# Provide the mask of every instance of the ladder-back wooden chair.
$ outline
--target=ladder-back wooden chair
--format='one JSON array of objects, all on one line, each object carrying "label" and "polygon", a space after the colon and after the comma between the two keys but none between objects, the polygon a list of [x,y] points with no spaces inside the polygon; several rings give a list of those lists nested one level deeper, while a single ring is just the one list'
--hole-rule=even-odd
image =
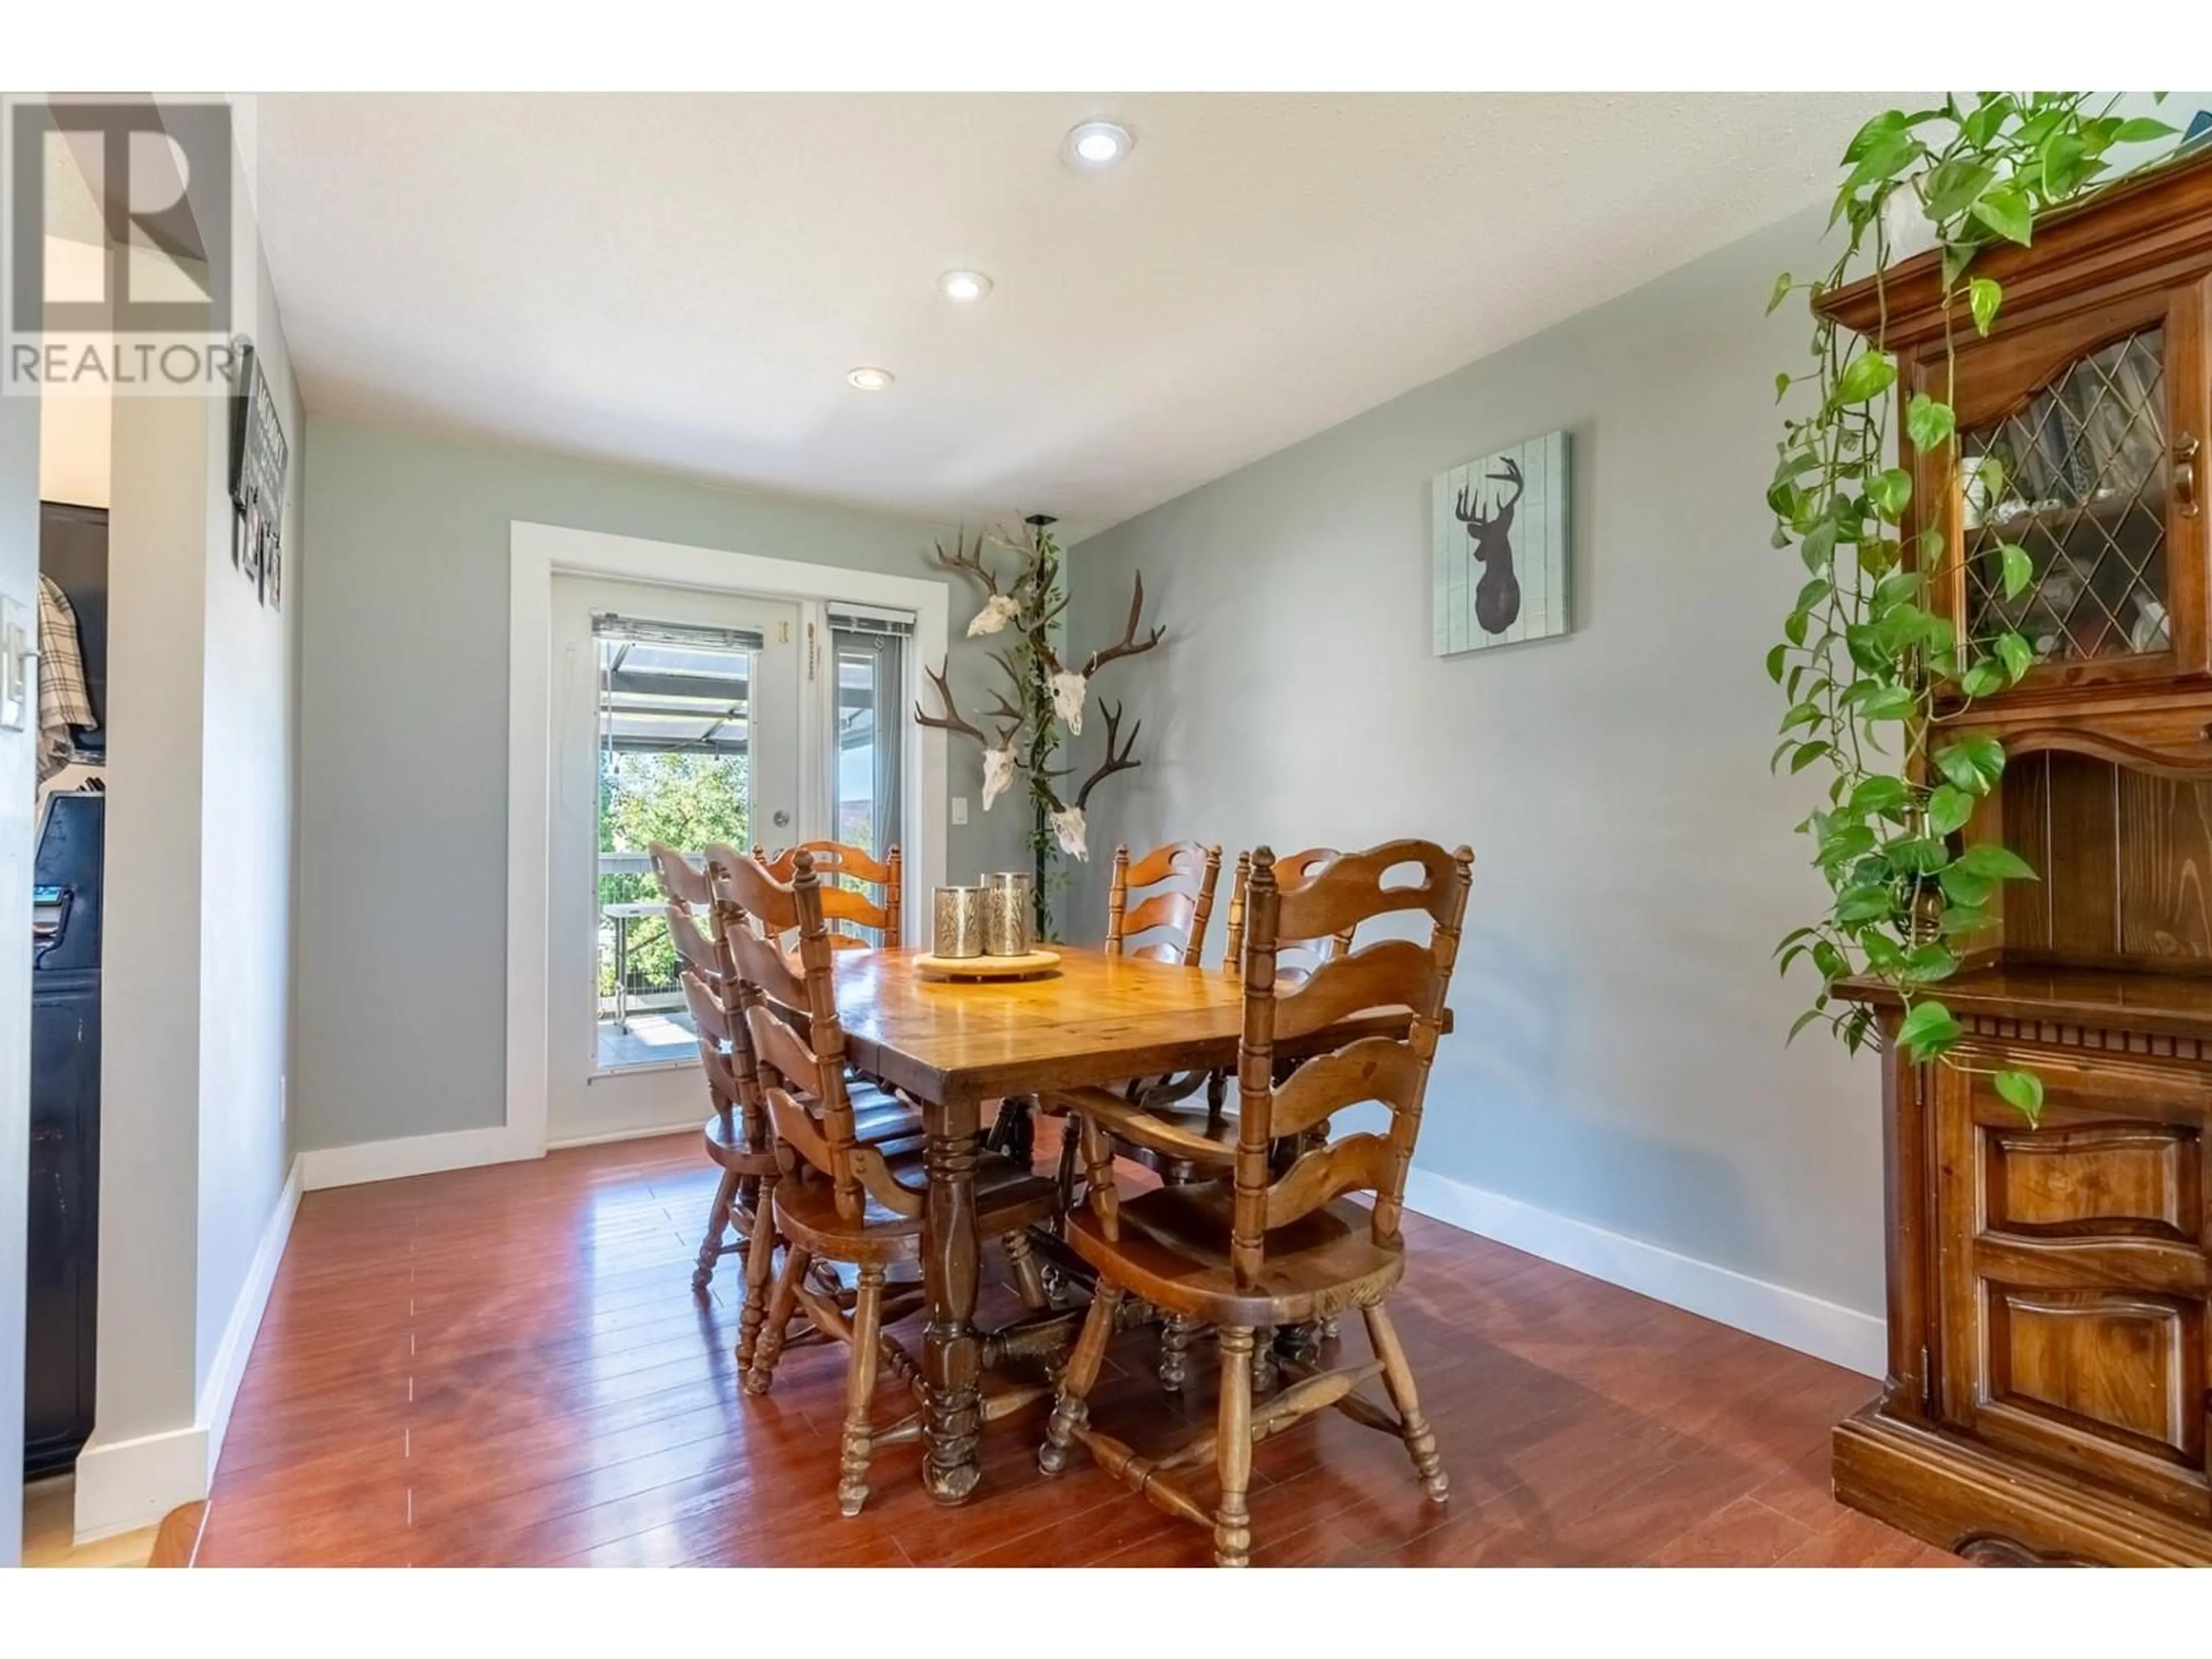
[{"label": "ladder-back wooden chair", "polygon": [[[873,1426],[872,1407],[880,1352],[909,1385],[917,1372],[912,1358],[881,1334],[887,1268],[920,1259],[927,1187],[921,1146],[871,1146],[860,1138],[848,1091],[831,944],[810,853],[798,851],[791,884],[780,883],[757,861],[712,870],[716,896],[761,921],[769,934],[798,933],[799,964],[749,927],[729,931],[742,1001],[777,1148],[781,1177],[764,1200],[773,1211],[775,1234],[787,1247],[744,1386],[755,1395],[769,1390],[794,1310],[850,1348],[838,1496],[844,1514],[858,1515],[868,1494],[867,1472],[875,1445],[919,1441],[920,1413],[880,1431]],[[975,1188],[979,1232],[1001,1239],[1024,1308],[1040,1313],[1048,1305],[1026,1229],[1053,1212],[1052,1186],[1006,1159],[984,1152],[978,1158]],[[858,1269],[858,1291],[849,1315],[805,1280],[815,1261],[847,1264]],[[1037,1396],[1034,1389],[985,1402],[986,1420]]]},{"label": "ladder-back wooden chair", "polygon": [[[1199,1135],[1227,1149],[1239,1134],[1224,1072],[1215,1071],[1137,1081],[1121,1091],[1130,1103],[1176,1130],[1171,1145],[1181,1146],[1184,1136]],[[1152,1170],[1167,1185],[1207,1178],[1207,1167],[1138,1133],[1120,1133],[1109,1125],[1114,1152]],[[1277,983],[1285,987],[1302,981],[1318,964],[1350,950],[1354,929],[1348,927],[1326,938],[1279,942]],[[1179,1392],[1187,1379],[1188,1347],[1196,1332],[1189,1321],[1169,1313],[1161,1318],[1157,1375],[1164,1390]],[[1233,976],[1240,973],[1252,854],[1240,853],[1233,878],[1223,968]],[[1279,892],[1306,884],[1340,855],[1336,848],[1315,848],[1277,858],[1274,866]],[[1059,1174],[1064,1212],[1074,1207],[1080,1135],[1073,1131],[1063,1137]],[[1273,1388],[1276,1376],[1273,1329],[1263,1328],[1255,1338],[1254,1385],[1263,1391]],[[1302,1335],[1306,1346],[1336,1333],[1333,1317],[1318,1322]],[[1308,1139],[1326,1139],[1327,1125],[1309,1129]],[[1274,1156],[1279,1164],[1294,1148],[1278,1146]]]},{"label": "ladder-back wooden chair", "polygon": [[[744,1252],[763,1226],[757,1198],[763,1180],[775,1169],[774,1143],[757,1090],[748,1095],[738,1082],[752,1074],[748,1037],[736,1013],[736,983],[726,932],[746,926],[741,913],[717,902],[710,873],[663,842],[649,845],[650,865],[667,903],[665,921],[678,962],[713,1109],[702,1133],[706,1153],[721,1172],[692,1276],[695,1291],[705,1292],[720,1257],[734,1250]],[[903,1100],[863,1080],[852,1088],[858,1133],[863,1140],[887,1141],[920,1134],[920,1114]]]},{"label": "ladder-back wooden chair", "polygon": [[[821,883],[823,912],[831,927],[832,947],[841,949],[897,945],[902,942],[902,854],[895,845],[880,861],[860,848],[829,841],[810,841],[774,852],[757,848],[755,856],[779,882],[789,884],[794,878],[796,854],[803,850],[811,855],[817,881]],[[850,883],[865,883],[877,889],[873,898]],[[877,935],[872,940],[852,931],[866,927]]]},{"label": "ladder-back wooden chair", "polygon": [[[1133,861],[1126,842],[1115,847],[1109,886],[1105,954],[1196,968],[1200,963],[1220,869],[1220,847],[1185,840],[1162,845]],[[1164,1103],[1183,1098],[1207,1083],[1206,1074],[1200,1072],[1180,1078],[1143,1079],[1131,1085],[1131,1092],[1149,1091]],[[1078,1135],[1071,1130],[1062,1137],[1057,1176],[1064,1209],[1072,1202],[1077,1164]],[[1149,1162],[1145,1150],[1133,1146],[1121,1148],[1123,1154]],[[1001,1128],[994,1127],[991,1144],[999,1144]]]},{"label": "ladder-back wooden chair", "polygon": [[[1141,1081],[1121,1091],[1129,1102],[1188,1133],[1200,1134],[1226,1146],[1234,1143],[1237,1131],[1228,1098],[1225,1073],[1216,1072]],[[1347,927],[1327,937],[1310,940],[1285,939],[1278,945],[1277,984],[1287,987],[1302,981],[1317,965],[1349,951],[1354,929]],[[1238,855],[1227,925],[1228,947],[1222,967],[1233,976],[1241,972],[1252,854]],[[1305,884],[1340,855],[1334,848],[1312,848],[1275,860],[1277,891],[1285,892]],[[1123,1137],[1118,1152],[1152,1169],[1168,1182],[1192,1178],[1193,1168],[1188,1161]],[[1195,966],[1200,957],[1194,948],[1185,960]],[[1203,1106],[1190,1100],[1203,1086]]]},{"label": "ladder-back wooden chair", "polygon": [[[1069,1090],[1060,1098],[1084,1122],[1089,1187],[1085,1209],[1068,1218],[1066,1239],[1099,1277],[1039,1453],[1043,1470],[1058,1474],[1079,1440],[1099,1464],[1169,1512],[1212,1528],[1217,1563],[1244,1565],[1251,1549],[1248,1496],[1254,1443],[1325,1407],[1400,1436],[1430,1498],[1445,1501],[1447,1480],[1385,1301],[1404,1273],[1401,1202],[1446,1002],[1471,876],[1472,852],[1405,840],[1336,858],[1302,888],[1279,890],[1267,848],[1253,854],[1244,964],[1238,1137],[1231,1149],[1194,1136],[1182,1151],[1215,1172],[1207,1182],[1163,1187],[1120,1202],[1106,1128],[1127,1106],[1105,1090]],[[1125,1294],[1218,1330],[1222,1365],[1218,1427],[1165,1455],[1149,1458],[1089,1425],[1087,1405]],[[1328,1372],[1300,1365],[1296,1382],[1255,1415],[1251,1367],[1256,1329],[1320,1319],[1355,1308],[1364,1313],[1375,1358]],[[1295,988],[1281,988],[1275,969],[1279,939],[1333,937],[1375,916],[1424,912],[1431,923],[1425,941],[1389,939],[1324,963]],[[1402,1007],[1413,1012],[1405,1037],[1365,1036],[1279,1076],[1273,1046],[1360,1012]],[[1374,1100],[1390,1109],[1387,1131],[1354,1133],[1300,1153],[1286,1168],[1271,1168],[1271,1152],[1345,1109]],[[1219,1493],[1211,1511],[1183,1485],[1187,1471],[1214,1462]],[[1394,1409],[1386,1410],[1356,1390],[1380,1373]],[[1417,867],[1419,880],[1399,884],[1388,879],[1403,866]],[[1350,1200],[1358,1192],[1372,1194],[1371,1210]]]},{"label": "ladder-back wooden chair", "polygon": [[[1220,848],[1185,840],[1164,845],[1133,861],[1126,843],[1115,848],[1109,888],[1105,953],[1194,967],[1200,961],[1222,860]],[[1150,934],[1164,935],[1132,943]]]},{"label": "ladder-back wooden chair", "polygon": [[[773,1164],[773,1150],[759,1114],[750,1125],[742,1119],[732,1062],[722,1046],[730,1036],[718,1005],[729,988],[730,963],[720,944],[701,930],[700,921],[711,915],[714,900],[707,872],[664,842],[649,843],[649,863],[664,900],[669,935],[682,969],[713,1109],[702,1133],[708,1156],[721,1171],[693,1274],[694,1291],[705,1292],[720,1255],[743,1246],[750,1234],[760,1176]],[[702,995],[718,1003],[717,1011],[702,1022],[697,1004]]]},{"label": "ladder-back wooden chair", "polygon": [[[1297,984],[1323,962],[1351,950],[1354,928],[1345,928],[1328,936],[1310,939],[1286,939],[1279,943],[1278,984]],[[1233,876],[1227,919],[1224,969],[1233,975],[1241,972],[1246,927],[1245,917],[1252,854],[1240,854]],[[1335,848],[1315,848],[1276,858],[1274,867],[1277,890],[1285,892],[1306,884],[1340,855]]]}]

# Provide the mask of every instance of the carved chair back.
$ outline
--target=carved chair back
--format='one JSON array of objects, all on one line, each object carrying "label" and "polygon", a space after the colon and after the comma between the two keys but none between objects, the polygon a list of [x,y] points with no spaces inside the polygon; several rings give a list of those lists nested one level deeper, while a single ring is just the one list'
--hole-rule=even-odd
[{"label": "carved chair back", "polygon": [[[831,933],[833,948],[872,948],[878,944],[892,947],[902,942],[902,854],[895,845],[880,861],[860,848],[829,841],[809,841],[773,853],[757,847],[754,856],[778,881],[789,884],[794,878],[797,854],[810,854],[821,889],[823,914],[830,922],[873,930],[878,937],[872,940],[841,928]],[[854,884],[857,881],[878,890],[873,898]]]},{"label": "carved chair back", "polygon": [[[1279,942],[1278,983],[1294,984],[1308,977],[1314,969],[1334,957],[1340,957],[1350,951],[1356,924],[1330,936],[1312,939],[1286,939]],[[1242,972],[1247,923],[1248,894],[1253,854],[1240,854],[1233,878],[1223,968],[1233,976]],[[1286,890],[1304,884],[1340,855],[1335,848],[1315,848],[1276,858],[1274,866],[1278,890]]]},{"label": "carved chair back", "polygon": [[726,1119],[733,1116],[745,1148],[760,1152],[769,1148],[768,1124],[750,1037],[737,1012],[738,980],[719,970],[720,952],[689,917],[672,905],[668,908],[669,926],[681,960],[680,980],[694,1024],[702,1064],[715,1110]]},{"label": "carved chair back", "polygon": [[711,908],[712,896],[705,867],[691,864],[683,853],[665,842],[655,840],[649,843],[647,858],[663,897],[696,915],[704,915]]},{"label": "carved chair back", "polygon": [[680,981],[692,1017],[702,1064],[714,1111],[726,1119],[736,1115],[746,1146],[764,1151],[768,1144],[765,1117],[750,1042],[736,1012],[738,986],[708,871],[691,864],[678,850],[656,841],[648,848],[651,865],[665,903],[663,915],[678,963]]},{"label": "carved chair back", "polygon": [[[1397,1244],[1405,1182],[1419,1131],[1427,1080],[1445,1009],[1471,876],[1472,852],[1407,839],[1336,857],[1298,887],[1279,886],[1273,854],[1264,846],[1253,853],[1243,975],[1243,1029],[1239,1054],[1240,1106],[1230,1255],[1240,1285],[1259,1283],[1268,1234],[1349,1192],[1373,1194],[1372,1236],[1380,1245]],[[1280,940],[1339,937],[1373,917],[1421,912],[1431,922],[1427,939],[1386,939],[1324,962],[1293,988],[1285,988],[1276,970]],[[1410,1008],[1413,1018],[1405,1038],[1366,1037],[1299,1064],[1279,1084],[1274,1045],[1361,1012],[1396,1007]],[[1389,1108],[1388,1130],[1344,1134],[1300,1154],[1271,1180],[1269,1151],[1277,1142],[1294,1140],[1349,1107],[1371,1100]],[[1390,879],[1409,867],[1419,879]]]},{"label": "carved chair back", "polygon": [[[1105,952],[1190,966],[1199,964],[1212,908],[1221,861],[1221,848],[1186,840],[1161,846],[1133,862],[1127,844],[1117,846],[1112,866]],[[1147,933],[1165,935],[1135,945],[1128,941]],[[1141,895],[1132,908],[1132,894]]]},{"label": "carved chair back", "polygon": [[[880,1151],[859,1142],[847,1082],[844,1035],[836,1005],[833,947],[811,852],[793,848],[791,881],[779,881],[763,860],[711,861],[712,880],[738,985],[739,1005],[759,1068],[760,1085],[770,1124],[795,1169],[800,1161],[830,1181],[840,1217],[858,1223],[871,1199],[902,1216],[920,1216],[922,1195],[894,1182]],[[793,933],[797,935],[796,963],[777,941]]]}]

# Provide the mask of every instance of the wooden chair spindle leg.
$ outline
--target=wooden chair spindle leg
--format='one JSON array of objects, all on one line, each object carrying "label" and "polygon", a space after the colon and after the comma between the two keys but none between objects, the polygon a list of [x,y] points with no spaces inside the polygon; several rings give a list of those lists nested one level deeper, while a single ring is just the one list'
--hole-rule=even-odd
[{"label": "wooden chair spindle leg", "polygon": [[692,1282],[695,1292],[704,1292],[710,1282],[715,1263],[724,1250],[723,1237],[727,1228],[739,1177],[735,1170],[723,1170],[709,1212],[705,1234],[697,1256]]},{"label": "wooden chair spindle leg", "polygon": [[1375,1354],[1382,1365],[1385,1387],[1402,1421],[1401,1437],[1430,1501],[1442,1504],[1449,1500],[1448,1482],[1433,1432],[1420,1410],[1413,1378],[1394,1326],[1380,1303],[1363,1310]]},{"label": "wooden chair spindle leg", "polygon": [[798,1288],[812,1259],[811,1253],[794,1244],[788,1246],[769,1304],[765,1325],[760,1333],[750,1368],[745,1373],[743,1385],[745,1392],[757,1395],[767,1394],[771,1387],[775,1371],[795,1308]]},{"label": "wooden chair spindle leg", "polygon": [[773,1220],[775,1180],[763,1180],[755,1203],[752,1227],[744,1261],[744,1287],[737,1358],[742,1372],[750,1370],[757,1352],[760,1332],[766,1316],[774,1270],[775,1237]]},{"label": "wooden chair spindle leg", "polygon": [[1275,1328],[1271,1325],[1256,1328],[1254,1334],[1251,1365],[1251,1388],[1256,1393],[1272,1392],[1279,1380],[1274,1349]]},{"label": "wooden chair spindle leg", "polygon": [[1059,1474],[1066,1467],[1075,1431],[1088,1416],[1085,1397],[1097,1379],[1115,1326],[1115,1311],[1122,1291],[1102,1278],[1097,1286],[1078,1341],[1062,1374],[1058,1396],[1038,1455],[1040,1468],[1047,1474]]},{"label": "wooden chair spindle leg", "polygon": [[848,1363],[846,1416],[842,1436],[839,1502],[842,1513],[848,1517],[859,1516],[868,1495],[867,1474],[872,1455],[871,1407],[878,1375],[881,1304],[886,1270],[880,1264],[860,1267],[852,1321],[852,1342]]},{"label": "wooden chair spindle leg", "polygon": [[1161,1323],[1158,1372],[1158,1382],[1164,1391],[1180,1394],[1188,1380],[1188,1355],[1191,1335],[1191,1322],[1184,1316],[1171,1314],[1165,1316]]},{"label": "wooden chair spindle leg", "polygon": [[1058,1191],[1060,1212],[1064,1215],[1074,1208],[1079,1154],[1080,1148],[1080,1131],[1078,1121],[1072,1117],[1062,1117],[1061,1121],[1062,1133],[1055,1183]]},{"label": "wooden chair spindle leg", "polygon": [[1220,1493],[1215,1516],[1214,1539],[1217,1565],[1240,1567],[1249,1565],[1251,1540],[1248,1501],[1252,1458],[1251,1413],[1255,1333],[1251,1328],[1223,1327],[1219,1329],[1220,1375],[1217,1455]]},{"label": "wooden chair spindle leg", "polygon": [[1007,1234],[1002,1240],[1015,1290],[1025,1311],[1032,1313],[1045,1311],[1052,1305],[1030,1240],[1025,1230]]}]

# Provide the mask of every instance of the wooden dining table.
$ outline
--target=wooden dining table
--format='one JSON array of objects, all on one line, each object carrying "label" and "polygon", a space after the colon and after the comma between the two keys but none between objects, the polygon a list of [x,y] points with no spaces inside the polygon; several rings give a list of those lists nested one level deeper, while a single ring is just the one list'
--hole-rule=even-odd
[{"label": "wooden dining table", "polygon": [[[1218,969],[1200,969],[1056,945],[1061,961],[1051,975],[1020,981],[949,983],[922,978],[914,948],[839,951],[836,963],[838,1005],[850,1063],[911,1096],[923,1107],[927,1184],[922,1254],[927,1320],[921,1382],[924,1423],[923,1482],[939,1503],[961,1504],[973,1492],[980,1475],[981,1335],[975,1323],[981,1255],[974,1192],[982,1105],[991,1100],[1236,1065],[1242,1022],[1242,981]],[[1332,1049],[1364,1035],[1403,1035],[1411,1015],[1398,1010],[1359,1012],[1276,1048],[1285,1058]]]}]

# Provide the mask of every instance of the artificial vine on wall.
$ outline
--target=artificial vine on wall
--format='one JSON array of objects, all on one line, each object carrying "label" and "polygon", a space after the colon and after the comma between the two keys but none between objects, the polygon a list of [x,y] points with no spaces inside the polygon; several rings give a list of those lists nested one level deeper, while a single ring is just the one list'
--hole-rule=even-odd
[{"label": "artificial vine on wall", "polygon": [[[1796,550],[1809,574],[1765,663],[1789,702],[1772,768],[1829,773],[1826,805],[1800,823],[1832,896],[1826,915],[1786,935],[1776,950],[1784,974],[1805,961],[1820,975],[1820,989],[1790,1034],[1823,1022],[1855,1052],[1867,1040],[1874,1013],[1865,1004],[1836,1005],[1836,982],[1862,972],[1885,981],[1905,1004],[1897,1038],[1915,1061],[1948,1060],[1962,1029],[1934,988],[1958,970],[1954,943],[1990,926],[2000,883],[2037,878],[2025,860],[1994,842],[1957,848],[1954,837],[2002,777],[2006,753],[1994,737],[1949,733],[1933,719],[1937,687],[1948,681],[1968,702],[2015,684],[2034,664],[2034,647],[2016,630],[1964,642],[1934,600],[1952,550],[1946,526],[1930,520],[1907,547],[1900,526],[1911,501],[1914,457],[1948,455],[1955,440],[1952,388],[1959,330],[1988,334],[2005,300],[1999,283],[1973,272],[1978,254],[1997,243],[2031,244],[2039,217],[2106,178],[2114,146],[2172,138],[2168,124],[2117,115],[2118,97],[2078,93],[1982,93],[1917,112],[1887,111],[1866,123],[1849,145],[1829,226],[1844,225],[1848,242],[1827,271],[1805,283],[1785,272],[1774,285],[1770,313],[1802,291],[1812,304],[1811,370],[1776,376],[1777,403],[1808,385],[1818,398],[1811,415],[1785,420],[1768,501],[1777,518],[1772,545]],[[1890,461],[1890,423],[1899,368],[1878,328],[1869,339],[1844,330],[1817,306],[1870,252],[1878,295],[1891,263],[1891,212],[1908,202],[1936,234],[1946,317],[1944,397],[1916,392],[1905,409],[1899,465]],[[2006,1069],[1992,1078],[2000,1096],[2033,1119],[2042,1107],[2043,1085],[2033,1073]],[[1998,549],[1998,580],[2010,599],[2034,579],[2028,552],[2011,544]],[[1980,487],[1998,490],[1985,459]]]}]

